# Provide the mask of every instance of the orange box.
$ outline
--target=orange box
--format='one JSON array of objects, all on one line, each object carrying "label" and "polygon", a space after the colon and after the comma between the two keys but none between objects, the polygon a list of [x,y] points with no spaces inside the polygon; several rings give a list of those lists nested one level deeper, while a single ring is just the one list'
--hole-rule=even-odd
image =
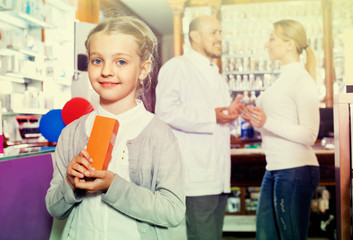
[{"label": "orange box", "polygon": [[97,170],[107,170],[113,148],[118,131],[119,125],[118,121],[115,119],[100,116],[96,116],[90,137],[86,149],[92,158],[93,160],[92,166]]}]

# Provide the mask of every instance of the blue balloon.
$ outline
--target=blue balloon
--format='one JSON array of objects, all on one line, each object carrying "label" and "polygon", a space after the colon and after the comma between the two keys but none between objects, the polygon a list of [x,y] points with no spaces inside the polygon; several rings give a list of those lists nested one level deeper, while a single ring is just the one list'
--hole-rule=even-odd
[{"label": "blue balloon", "polygon": [[43,136],[45,138],[50,142],[57,142],[62,130],[66,125],[63,121],[61,114],[62,109],[54,109],[52,110],[51,110],[41,117],[39,125],[39,130],[40,132]]}]

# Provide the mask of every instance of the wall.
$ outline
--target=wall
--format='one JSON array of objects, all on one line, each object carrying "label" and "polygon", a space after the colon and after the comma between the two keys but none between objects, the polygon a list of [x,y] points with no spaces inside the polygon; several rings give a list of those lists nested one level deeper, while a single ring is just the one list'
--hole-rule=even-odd
[{"label": "wall", "polygon": [[161,62],[162,66],[163,64],[174,56],[174,36],[172,35],[163,35],[159,44],[161,45],[161,52],[160,54]]}]

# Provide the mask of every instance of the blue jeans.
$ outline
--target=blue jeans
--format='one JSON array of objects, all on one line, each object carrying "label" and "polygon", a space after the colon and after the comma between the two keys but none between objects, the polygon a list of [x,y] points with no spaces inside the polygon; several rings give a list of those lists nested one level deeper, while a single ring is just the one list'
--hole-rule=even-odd
[{"label": "blue jeans", "polygon": [[315,166],[306,166],[302,167],[271,171],[266,170],[262,183],[256,218],[256,240],[303,240],[307,239],[311,202],[314,192],[318,185],[320,176],[319,167]]}]

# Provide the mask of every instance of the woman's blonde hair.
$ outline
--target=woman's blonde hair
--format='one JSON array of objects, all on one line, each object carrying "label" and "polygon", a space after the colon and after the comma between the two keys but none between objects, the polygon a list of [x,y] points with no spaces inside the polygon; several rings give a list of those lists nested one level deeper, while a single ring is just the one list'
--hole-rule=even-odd
[{"label": "woman's blonde hair", "polygon": [[306,33],[304,26],[299,22],[294,20],[288,19],[284,19],[286,20],[281,20],[274,23],[274,30],[275,34],[284,40],[288,40],[291,39],[295,41],[296,45],[296,49],[299,55],[305,50],[306,52],[306,60],[305,67],[314,80],[316,80],[316,60],[315,55],[312,48],[308,45]]},{"label": "woman's blonde hair", "polygon": [[[106,19],[93,28],[89,33],[85,42],[85,45],[89,59],[90,55],[90,45],[92,37],[95,33],[103,32],[107,34],[126,34],[134,37],[135,40],[138,47],[138,55],[140,56],[141,64],[147,60],[151,60],[151,71],[153,70],[154,57],[157,53],[157,39],[155,35],[149,27],[142,21],[134,17],[130,16],[125,16],[121,15],[123,16],[119,16]],[[148,82],[145,85],[143,81],[138,84],[136,91],[139,98],[143,90],[144,86],[151,87],[151,73],[153,72],[150,72],[147,77]]]}]

